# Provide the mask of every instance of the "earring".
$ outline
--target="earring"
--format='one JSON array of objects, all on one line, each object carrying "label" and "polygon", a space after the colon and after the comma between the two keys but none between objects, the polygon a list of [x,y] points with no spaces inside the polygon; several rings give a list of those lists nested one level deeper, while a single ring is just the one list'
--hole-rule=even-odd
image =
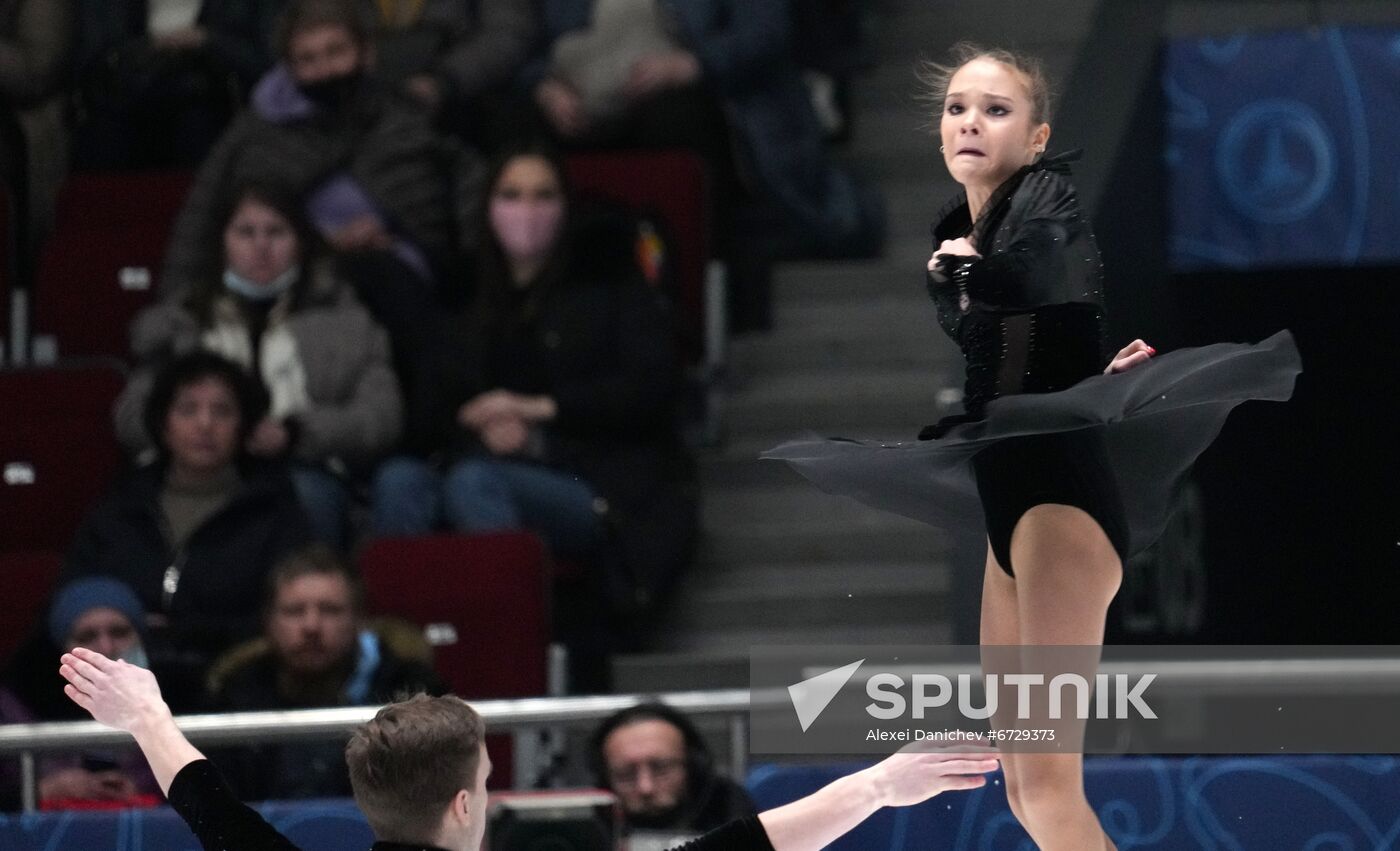
[{"label": "earring", "polygon": [[940,153],[945,152],[945,146],[941,145],[939,147]]}]

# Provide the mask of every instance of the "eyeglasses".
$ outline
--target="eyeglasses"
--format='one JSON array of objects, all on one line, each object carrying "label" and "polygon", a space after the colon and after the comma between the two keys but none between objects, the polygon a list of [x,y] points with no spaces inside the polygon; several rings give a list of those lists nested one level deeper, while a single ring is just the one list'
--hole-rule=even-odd
[{"label": "eyeglasses", "polygon": [[682,769],[685,763],[684,758],[670,758],[644,760],[618,767],[609,769],[608,775],[613,787],[628,787],[636,785],[644,769],[655,779],[668,778],[672,777]]}]

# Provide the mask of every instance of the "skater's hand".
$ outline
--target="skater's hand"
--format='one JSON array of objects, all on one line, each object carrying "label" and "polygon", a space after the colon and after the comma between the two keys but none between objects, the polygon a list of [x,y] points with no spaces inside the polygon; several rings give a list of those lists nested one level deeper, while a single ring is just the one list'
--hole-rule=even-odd
[{"label": "skater's hand", "polygon": [[935,272],[941,256],[950,255],[975,259],[981,259],[981,255],[977,251],[973,243],[968,238],[960,238],[953,240],[944,240],[929,259],[927,269]]},{"label": "skater's hand", "polygon": [[1137,339],[1118,352],[1105,369],[1104,374],[1120,373],[1144,363],[1156,354],[1156,350],[1141,339]]},{"label": "skater's hand", "polygon": [[881,806],[898,807],[918,804],[944,791],[978,788],[986,784],[985,774],[999,768],[999,756],[994,749],[984,746],[962,746],[952,749],[927,742],[917,742],[908,745],[876,765],[864,770]]},{"label": "skater's hand", "polygon": [[169,719],[170,715],[154,676],[150,671],[121,660],[112,660],[98,652],[79,647],[61,656],[60,674],[67,682],[63,689],[71,700],[90,713],[95,720],[109,727],[135,734],[142,729]]}]

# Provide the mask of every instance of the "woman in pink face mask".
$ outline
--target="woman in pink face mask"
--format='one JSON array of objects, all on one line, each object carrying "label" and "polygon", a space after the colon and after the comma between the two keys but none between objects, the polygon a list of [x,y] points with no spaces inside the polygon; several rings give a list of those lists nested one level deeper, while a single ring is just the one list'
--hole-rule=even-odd
[{"label": "woman in pink face mask", "polygon": [[687,555],[694,537],[695,511],[689,488],[691,465],[676,432],[673,410],[679,378],[670,318],[660,293],[646,284],[636,263],[637,220],[614,209],[573,205],[561,160],[548,149],[528,147],[502,157],[491,174],[484,218],[490,228],[478,261],[475,300],[467,316],[448,319],[434,356],[425,360],[406,427],[408,449],[420,457],[397,457],[381,467],[375,486],[374,522],[378,535],[424,535],[442,526],[467,533],[531,528],[564,555],[593,554],[622,527],[648,530],[647,576],[664,576]]}]

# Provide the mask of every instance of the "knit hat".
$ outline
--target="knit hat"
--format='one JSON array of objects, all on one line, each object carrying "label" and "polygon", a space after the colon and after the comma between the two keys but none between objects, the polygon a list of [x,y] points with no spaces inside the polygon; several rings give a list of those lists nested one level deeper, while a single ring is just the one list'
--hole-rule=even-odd
[{"label": "knit hat", "polygon": [[62,647],[76,621],[89,610],[100,607],[111,608],[125,615],[141,635],[145,638],[145,610],[139,599],[129,586],[117,580],[104,577],[95,577],[75,581],[67,585],[55,596],[49,612],[48,623],[50,636],[56,646]]}]

